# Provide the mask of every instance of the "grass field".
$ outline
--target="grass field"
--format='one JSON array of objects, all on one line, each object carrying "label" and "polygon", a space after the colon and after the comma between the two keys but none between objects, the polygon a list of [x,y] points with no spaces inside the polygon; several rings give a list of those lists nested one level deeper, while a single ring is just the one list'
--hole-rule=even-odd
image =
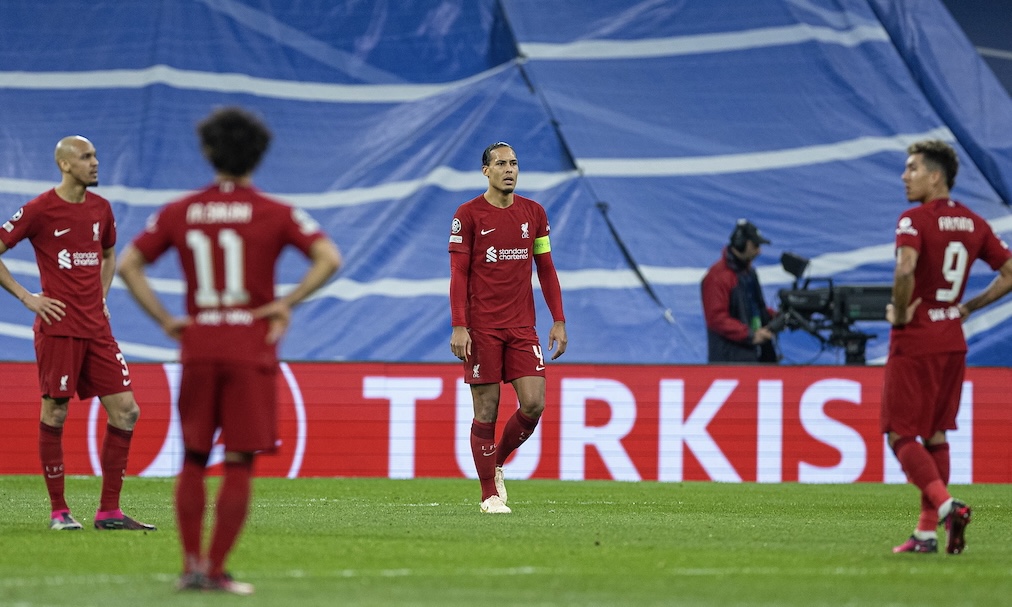
[{"label": "grass field", "polygon": [[893,555],[889,548],[905,539],[914,527],[918,497],[910,486],[873,484],[841,485],[508,481],[512,515],[485,516],[478,511],[476,480],[310,479],[257,479],[250,521],[229,564],[236,578],[257,585],[254,597],[173,592],[180,560],[171,503],[172,479],[126,479],[123,507],[136,518],[159,525],[157,533],[99,532],[89,528],[101,481],[96,478],[68,478],[68,497],[85,531],[54,532],[47,530],[48,502],[41,477],[0,476],[0,606],[249,605],[583,605],[1000,605],[1009,600],[1012,584],[1012,485],[956,486],[953,492],[975,508],[964,555]]}]

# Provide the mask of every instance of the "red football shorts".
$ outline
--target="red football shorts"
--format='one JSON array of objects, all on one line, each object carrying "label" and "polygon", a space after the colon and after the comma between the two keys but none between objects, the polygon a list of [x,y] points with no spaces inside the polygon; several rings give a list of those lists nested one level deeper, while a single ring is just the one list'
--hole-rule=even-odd
[{"label": "red football shorts", "polygon": [[500,329],[469,329],[472,342],[471,356],[463,362],[465,384],[475,384],[508,383],[521,377],[534,376],[545,377],[545,365],[543,353],[534,327]]},{"label": "red football shorts", "polygon": [[69,398],[76,392],[81,399],[88,399],[97,396],[102,397],[132,390],[129,369],[116,341],[112,337],[82,338],[59,336],[50,336],[36,333],[34,342],[38,367],[40,389],[43,395],[55,399]]},{"label": "red football shorts", "polygon": [[916,356],[890,355],[885,367],[881,415],[881,429],[883,433],[892,431],[901,436],[929,438],[937,432],[955,429],[966,365],[964,352],[946,352]]},{"label": "red football shorts", "polygon": [[209,362],[191,362],[183,365],[178,403],[184,445],[187,450],[207,454],[211,452],[216,430],[221,429],[220,441],[227,451],[245,452],[272,451],[276,449],[277,429],[277,367],[265,367]]}]

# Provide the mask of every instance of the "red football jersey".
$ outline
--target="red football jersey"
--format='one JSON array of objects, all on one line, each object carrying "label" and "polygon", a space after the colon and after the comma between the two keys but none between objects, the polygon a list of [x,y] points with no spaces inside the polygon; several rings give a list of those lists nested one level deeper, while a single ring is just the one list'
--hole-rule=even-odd
[{"label": "red football jersey", "polygon": [[87,190],[83,203],[71,203],[64,200],[53,189],[42,194],[17,211],[0,229],[0,239],[10,249],[22,240],[28,239],[34,248],[43,294],[66,303],[66,316],[49,325],[36,316],[35,330],[45,335],[87,338],[112,335],[109,322],[104,313],[101,268],[104,250],[114,247],[116,240],[115,221],[109,201]]},{"label": "red football jersey", "polygon": [[535,312],[532,282],[532,266],[534,259],[534,239],[548,236],[550,228],[544,208],[533,200],[514,194],[513,204],[504,209],[492,205],[481,195],[462,205],[457,209],[452,222],[449,247],[450,253],[463,253],[469,256],[467,326],[474,328],[506,328],[535,326]]},{"label": "red football jersey", "polygon": [[996,270],[1012,256],[1005,243],[998,238],[985,220],[960,203],[946,199],[938,199],[917,206],[901,214],[896,229],[896,247],[909,246],[918,251],[918,260],[914,275],[915,282],[912,300],[923,298],[910,324],[902,329],[891,331],[890,351],[907,354],[963,351],[967,349],[957,306],[963,295],[972,263],[980,258]]},{"label": "red football jersey", "polygon": [[305,212],[265,196],[254,188],[237,186],[230,182],[222,182],[168,205],[150,220],[147,229],[132,242],[148,262],[153,262],[171,247],[177,249],[186,284],[186,310],[194,323],[183,332],[181,340],[181,362],[208,361],[272,365],[277,363],[276,346],[266,343],[268,324],[265,319],[253,319],[249,311],[275,299],[275,264],[285,246],[292,245],[308,255],[311,244],[323,235],[318,224]]}]

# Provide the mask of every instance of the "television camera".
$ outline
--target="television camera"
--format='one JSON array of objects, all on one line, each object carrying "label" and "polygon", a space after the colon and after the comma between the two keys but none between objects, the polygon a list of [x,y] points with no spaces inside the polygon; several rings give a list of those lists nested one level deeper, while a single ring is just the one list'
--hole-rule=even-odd
[{"label": "television camera", "polygon": [[846,364],[865,364],[865,352],[867,341],[876,335],[855,330],[852,323],[863,320],[874,321],[885,321],[885,310],[892,297],[892,285],[835,285],[831,278],[806,278],[802,283],[801,278],[809,264],[809,260],[787,251],[780,256],[783,269],[796,278],[791,289],[781,289],[778,294],[780,303],[779,314],[770,322],[769,328],[776,333],[785,329],[796,330],[801,329],[816,337],[825,346],[840,347],[844,350]]}]

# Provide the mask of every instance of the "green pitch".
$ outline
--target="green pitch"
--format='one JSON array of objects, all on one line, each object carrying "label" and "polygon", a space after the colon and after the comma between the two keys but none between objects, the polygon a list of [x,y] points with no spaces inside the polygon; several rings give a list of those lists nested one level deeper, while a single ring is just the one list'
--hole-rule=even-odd
[{"label": "green pitch", "polygon": [[48,502],[41,477],[0,477],[0,606],[269,605],[547,606],[552,605],[1006,605],[1012,588],[1012,485],[955,486],[954,493],[975,507],[964,555],[893,555],[890,549],[911,534],[919,501],[912,486],[871,484],[841,485],[507,481],[512,515],[484,515],[479,512],[476,480],[257,479],[250,521],[229,564],[236,578],[257,585],[254,597],[241,597],[173,592],[180,560],[171,501],[173,480],[127,478],[123,507],[134,517],[161,527],[156,533],[100,532],[89,527],[99,491],[99,478],[69,478],[67,486],[71,506],[86,530],[55,533],[47,529]]}]

